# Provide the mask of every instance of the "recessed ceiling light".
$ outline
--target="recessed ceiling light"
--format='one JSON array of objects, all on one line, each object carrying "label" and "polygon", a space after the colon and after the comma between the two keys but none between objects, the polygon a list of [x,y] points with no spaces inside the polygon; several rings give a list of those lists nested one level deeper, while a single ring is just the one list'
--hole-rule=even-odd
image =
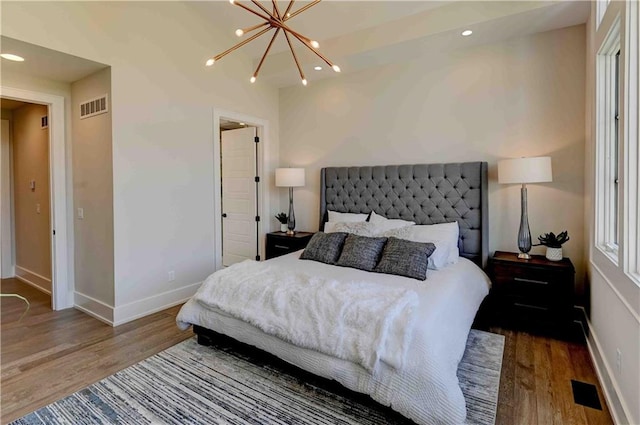
[{"label": "recessed ceiling light", "polygon": [[0,56],[5,59],[18,62],[21,62],[25,60],[23,57],[16,55],[8,53],[2,53]]},{"label": "recessed ceiling light", "polygon": [[471,30],[464,30],[461,34],[461,35],[467,37],[465,36],[469,36],[473,34],[473,31]]},{"label": "recessed ceiling light", "polygon": [[240,122],[239,124],[240,126],[244,126],[247,125],[243,122]]},{"label": "recessed ceiling light", "polygon": [[320,70],[324,69],[320,66],[316,66],[315,65],[314,70],[318,71],[322,71]]}]

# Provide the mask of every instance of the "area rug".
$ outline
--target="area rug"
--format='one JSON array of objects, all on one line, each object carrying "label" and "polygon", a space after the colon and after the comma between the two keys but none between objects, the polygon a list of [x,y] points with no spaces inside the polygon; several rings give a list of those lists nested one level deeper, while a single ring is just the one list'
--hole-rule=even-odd
[{"label": "area rug", "polygon": [[[376,403],[367,396],[350,391],[332,381],[316,377],[256,349],[225,342],[218,343],[215,347],[202,347],[192,338],[117,373],[99,382],[23,417],[11,424],[181,424],[390,424],[404,425],[413,423],[390,409]],[[494,425],[496,412],[504,340],[503,336],[472,329],[468,339],[465,353],[458,370],[458,375],[467,405],[467,424]]]}]

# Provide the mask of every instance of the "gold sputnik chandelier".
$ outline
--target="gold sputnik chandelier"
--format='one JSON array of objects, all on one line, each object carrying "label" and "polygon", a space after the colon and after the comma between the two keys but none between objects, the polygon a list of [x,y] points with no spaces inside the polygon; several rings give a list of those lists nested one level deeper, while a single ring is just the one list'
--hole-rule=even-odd
[{"label": "gold sputnik chandelier", "polygon": [[243,46],[274,29],[275,31],[255,71],[250,79],[251,84],[255,82],[262,66],[276,38],[281,31],[283,32],[304,86],[308,84],[293,46],[290,36],[294,37],[301,43],[324,61],[336,72],[340,72],[340,67],[334,64],[318,51],[319,43],[291,29],[286,23],[290,19],[307,10],[322,0],[315,0],[301,7],[294,12],[290,12],[294,4],[295,0],[290,0],[288,6],[282,14],[275,0],[271,0],[272,4],[272,10],[270,11],[257,0],[250,1],[261,10],[257,11],[249,7],[237,0],[229,0],[231,4],[235,5],[263,19],[265,22],[243,29],[238,29],[234,32],[239,38],[251,32],[263,27],[268,27],[242,41],[225,51],[211,58],[206,61],[206,66],[211,66],[223,57],[237,49]]}]

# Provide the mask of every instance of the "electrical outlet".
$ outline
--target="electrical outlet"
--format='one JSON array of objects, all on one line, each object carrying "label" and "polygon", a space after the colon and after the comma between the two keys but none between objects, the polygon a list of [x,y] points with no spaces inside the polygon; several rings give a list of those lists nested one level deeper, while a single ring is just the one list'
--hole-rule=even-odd
[{"label": "electrical outlet", "polygon": [[616,349],[616,369],[618,374],[621,375],[622,375],[622,353],[620,349]]},{"label": "electrical outlet", "polygon": [[175,281],[175,271],[172,270],[168,272],[168,276],[169,282],[171,282]]},{"label": "electrical outlet", "polygon": [[38,204],[36,204],[36,213],[39,214],[41,213],[41,206],[38,202]]},{"label": "electrical outlet", "polygon": [[84,209],[82,208],[77,208],[77,218],[80,219],[84,219]]}]

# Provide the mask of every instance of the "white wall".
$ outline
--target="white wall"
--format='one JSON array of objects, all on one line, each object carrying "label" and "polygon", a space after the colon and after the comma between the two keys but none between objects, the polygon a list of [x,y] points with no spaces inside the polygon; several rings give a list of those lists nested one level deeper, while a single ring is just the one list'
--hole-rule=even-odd
[{"label": "white wall", "polygon": [[[530,230],[534,239],[543,232],[568,230],[572,240],[565,245],[565,253],[576,265],[579,291],[584,273],[584,219],[583,214],[584,142],[585,26],[581,25],[468,49],[453,51],[436,56],[418,57],[412,62],[404,62],[312,83],[306,88],[296,87],[280,90],[281,165],[304,166],[307,172],[307,186],[296,190],[297,229],[316,230],[318,226],[319,168],[326,166],[371,165],[465,161],[488,161],[490,166],[489,204],[490,222],[490,250],[517,251],[517,235],[520,213],[519,185],[505,186],[497,185],[496,162],[501,158],[547,155],[552,157],[554,183],[528,186]],[[542,248],[534,248],[533,253],[543,253]]]},{"label": "white wall", "polygon": [[[621,246],[619,264],[614,264],[595,244],[596,187],[595,183],[596,123],[595,95],[596,91],[596,53],[612,27],[615,17],[619,16],[622,23],[621,68],[625,67],[628,60],[625,51],[625,28],[629,2],[610,2],[604,19],[596,32],[596,2],[592,2],[591,16],[587,24],[587,91],[585,177],[585,220],[585,247],[588,257],[588,276],[590,292],[589,343],[610,408],[615,419],[621,423],[640,424],[640,287],[624,273],[624,253],[627,247]],[[625,220],[621,219],[621,234],[629,234]],[[622,353],[621,370],[617,369],[617,349]],[[622,92],[628,97],[630,91],[623,80]],[[623,141],[621,145],[621,155],[628,155]],[[623,202],[628,203],[624,189],[622,193]],[[630,143],[638,144],[637,139]]]},{"label": "white wall", "polygon": [[[111,68],[106,68],[71,84],[72,105],[71,128],[73,142],[74,198],[75,211],[81,207],[83,211],[83,218],[76,217],[74,229],[75,233],[75,303],[90,309],[92,299],[113,306],[114,298],[113,194],[112,145]],[[107,93],[108,112],[80,120],[80,103],[97,98]]]},{"label": "white wall", "polygon": [[[164,2],[55,2],[47,3],[3,2],[2,25],[4,35],[110,65],[112,85],[115,299],[114,322],[119,323],[179,301],[191,295],[203,279],[213,271],[213,216],[218,213],[213,208],[213,147],[212,108],[216,106],[269,120],[271,132],[266,139],[269,161],[266,174],[272,173],[278,157],[278,91],[258,83],[252,86],[244,76],[250,76],[254,64],[240,52],[227,57],[213,68],[203,67],[204,60],[234,43],[233,35],[212,26],[207,16],[202,16],[188,3]],[[176,281],[168,282],[168,270],[175,270]],[[271,217],[278,209],[278,205],[268,208]]]}]

